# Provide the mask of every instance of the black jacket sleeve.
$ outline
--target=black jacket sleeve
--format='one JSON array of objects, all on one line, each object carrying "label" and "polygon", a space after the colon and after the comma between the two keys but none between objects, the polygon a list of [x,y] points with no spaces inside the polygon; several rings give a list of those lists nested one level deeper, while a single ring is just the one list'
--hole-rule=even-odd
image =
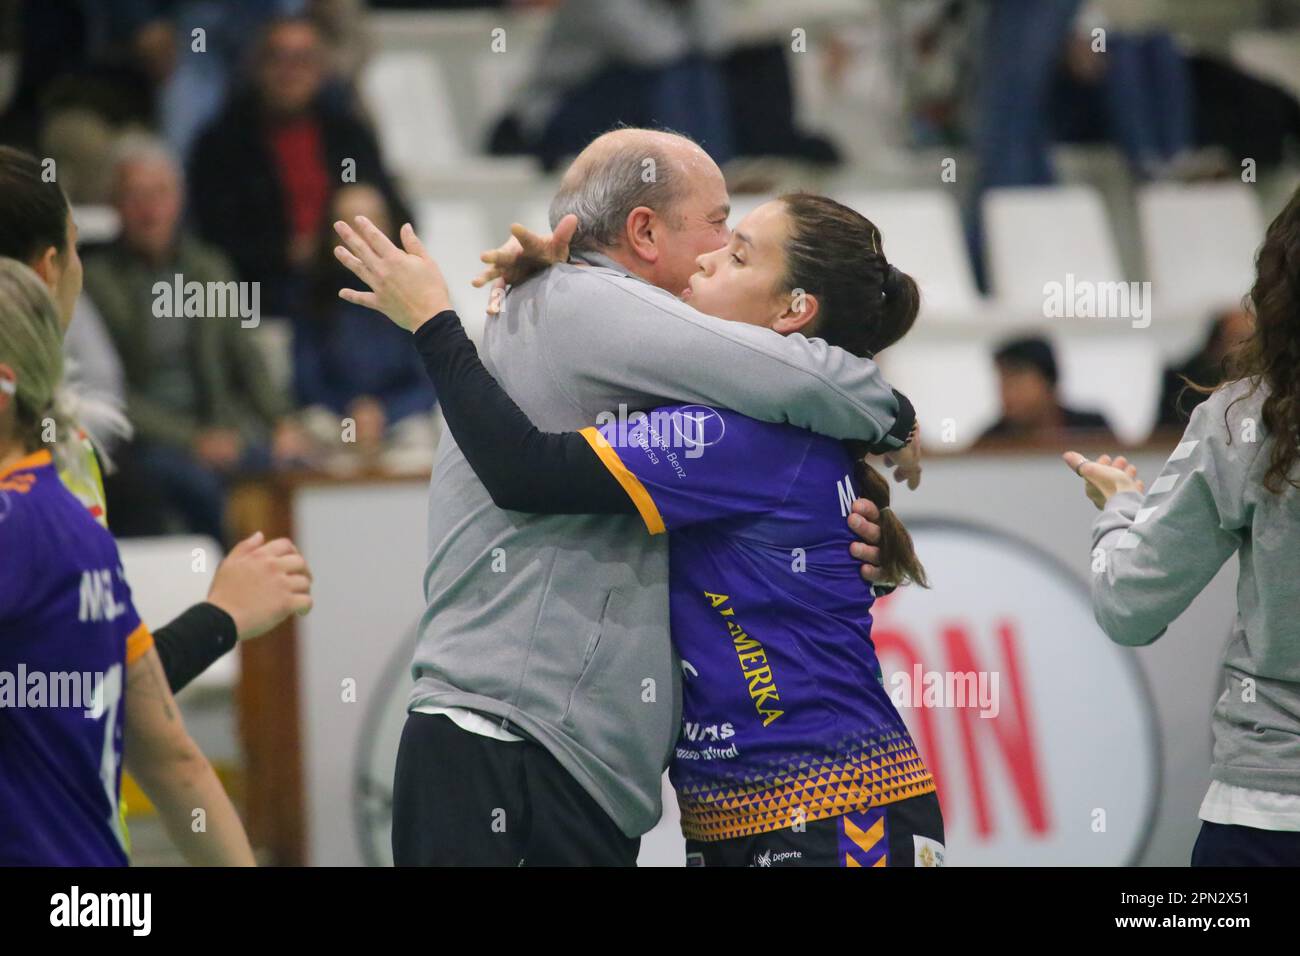
[{"label": "black jacket sleeve", "polygon": [[636,514],[636,507],[579,432],[542,433],[486,369],[454,310],[440,313],[420,327],[414,335],[415,345],[437,392],[445,420],[460,449],[497,506],[507,510],[552,514]]},{"label": "black jacket sleeve", "polygon": [[227,612],[210,603],[204,602],[193,606],[165,626],[154,632],[154,644],[173,693],[177,693],[218,659],[236,646],[238,638],[235,622]]}]

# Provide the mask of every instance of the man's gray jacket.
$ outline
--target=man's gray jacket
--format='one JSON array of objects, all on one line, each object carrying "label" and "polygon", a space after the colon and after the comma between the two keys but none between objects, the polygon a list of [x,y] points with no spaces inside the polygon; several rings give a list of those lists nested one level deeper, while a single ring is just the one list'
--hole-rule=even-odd
[{"label": "man's gray jacket", "polygon": [[[496,508],[450,434],[444,434],[432,475],[428,512],[429,558],[424,580],[426,602],[413,663],[415,686],[409,706],[464,707],[501,720],[547,748],[630,837],[649,831],[661,816],[661,778],[677,738],[680,719],[680,674],[669,636],[667,543],[665,536],[650,537],[636,516],[538,516]],[[559,265],[513,289],[484,335],[483,363],[543,431],[575,430],[595,423],[598,416],[680,402],[728,408],[765,421],[786,422],[832,436],[902,446],[911,422],[875,364],[813,339],[703,316],[668,293],[628,274],[608,258],[587,255],[588,265]]]}]

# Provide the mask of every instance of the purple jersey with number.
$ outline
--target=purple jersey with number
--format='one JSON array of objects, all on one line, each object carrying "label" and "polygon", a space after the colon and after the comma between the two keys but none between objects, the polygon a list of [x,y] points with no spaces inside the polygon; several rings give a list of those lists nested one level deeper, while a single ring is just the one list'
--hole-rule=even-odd
[{"label": "purple jersey with number", "polygon": [[153,645],[133,606],[114,539],[61,483],[48,453],[42,450],[0,473],[0,865],[115,866],[128,863],[119,811],[122,740],[122,704],[126,666]]},{"label": "purple jersey with number", "polygon": [[873,595],[848,549],[854,538],[845,521],[854,493],[852,460],[841,442],[789,425],[760,422],[734,412],[698,406],[669,406],[627,421],[583,430],[584,437],[631,497],[651,533],[670,531],[671,633],[683,667],[683,725],[670,770],[688,839],[717,840],[776,830],[932,792],[935,786],[883,684],[870,635]]}]

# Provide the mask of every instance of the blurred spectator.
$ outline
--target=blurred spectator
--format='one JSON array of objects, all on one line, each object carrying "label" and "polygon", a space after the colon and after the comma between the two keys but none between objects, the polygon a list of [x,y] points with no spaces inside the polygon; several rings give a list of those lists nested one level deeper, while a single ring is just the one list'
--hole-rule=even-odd
[{"label": "blurred spectator", "polygon": [[555,12],[532,69],[510,113],[495,127],[488,149],[494,153],[528,152],[537,156],[548,171],[586,146],[595,136],[618,124],[668,128],[692,137],[721,165],[734,155],[726,77],[719,62],[725,43],[722,18],[726,13],[724,0],[566,0]]},{"label": "blurred spectator", "polygon": [[[311,279],[308,308],[295,318],[293,348],[295,389],[299,405],[304,407],[304,419],[316,439],[329,451],[356,452],[368,458],[391,446],[423,441],[431,454],[433,441],[429,415],[435,402],[431,384],[407,332],[367,308],[343,301],[337,296],[340,287],[367,288],[334,258],[333,221],[342,219],[350,223],[359,215],[367,216],[388,237],[397,235],[383,193],[369,183],[341,187],[334,195]],[[353,420],[355,433],[349,437],[342,427],[344,419]]]},{"label": "blurred spectator", "polygon": [[[1084,86],[1096,88],[1103,134],[1121,148],[1135,177],[1145,180],[1194,178],[1218,170],[1217,159],[1195,153],[1195,93],[1190,65],[1170,30],[1164,26],[1162,9],[1155,4],[1139,14],[1113,3],[1093,0],[1082,10],[1067,48],[1066,64],[1068,76]],[[1058,101],[1059,108],[1070,105]]]},{"label": "blurred spectator", "polygon": [[[277,16],[295,15],[303,12],[307,0],[182,0],[169,4],[168,17],[160,20],[160,28],[166,28],[175,47],[175,65],[159,95],[158,127],[178,156],[186,157],[194,138],[211,120],[224,104],[228,90],[246,52],[248,38],[256,36],[265,22]],[[195,50],[195,31],[201,31],[201,47]]]},{"label": "blurred spectator", "polygon": [[1050,442],[1058,439],[1063,431],[1087,429],[1105,433],[1108,441],[1114,442],[1108,423],[1101,414],[1068,408],[1061,403],[1057,394],[1058,372],[1053,349],[1048,341],[1039,337],[1025,337],[1005,343],[996,352],[994,358],[999,379],[1002,417],[981,436],[980,443],[993,439],[1009,439]]},{"label": "blurred spectator", "polygon": [[1165,369],[1157,425],[1185,427],[1194,408],[1209,396],[1185,387],[1187,379],[1200,386],[1217,386],[1225,377],[1224,361],[1230,352],[1251,336],[1253,329],[1253,318],[1249,312],[1241,308],[1225,310],[1213,318],[1210,324],[1208,337],[1196,354],[1180,366]]},{"label": "blurred spectator", "polygon": [[319,225],[334,190],[344,181],[365,180],[377,184],[402,221],[410,218],[382,164],[379,147],[371,130],[326,91],[329,54],[319,26],[306,18],[280,18],[267,25],[254,53],[251,87],[237,93],[213,123],[200,136],[191,157],[191,205],[200,235],[220,248],[235,263],[241,279],[262,282],[262,307],[271,315],[292,315],[301,303],[305,279],[319,245]]},{"label": "blurred spectator", "polygon": [[177,282],[226,283],[236,278],[223,255],[179,230],[183,190],[180,166],[161,141],[137,135],[122,138],[113,165],[114,203],[121,220],[121,235],[85,264],[85,290],[101,311],[125,370],[128,414],[135,428],[135,439],[119,455],[120,471],[107,482],[110,522],[116,534],[165,534],[169,512],[185,529],[224,539],[224,480],[239,472],[292,461],[304,455],[309,447],[303,432],[285,416],[289,410],[270,384],[252,336],[237,317],[173,317],[158,305],[157,282],[170,291]]},{"label": "blurred spectator", "polygon": [[984,287],[983,239],[980,206],[984,190],[1001,187],[1050,185],[1055,180],[1050,158],[1051,126],[1048,106],[1066,40],[1083,0],[992,0],[980,31],[974,140],[979,175],[968,206],[968,231],[973,262],[980,285]]}]

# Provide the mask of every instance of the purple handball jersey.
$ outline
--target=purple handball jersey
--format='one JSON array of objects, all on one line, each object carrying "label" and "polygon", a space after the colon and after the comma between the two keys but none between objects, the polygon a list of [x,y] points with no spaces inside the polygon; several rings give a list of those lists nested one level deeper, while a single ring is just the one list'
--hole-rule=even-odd
[{"label": "purple handball jersey", "polygon": [[62,484],[46,450],[39,452],[0,472],[0,865],[115,866],[128,863],[119,809],[123,717],[122,705],[127,665],[148,651],[153,641],[133,607],[114,539]]},{"label": "purple handball jersey", "polygon": [[632,499],[651,533],[670,531],[671,632],[684,671],[682,728],[670,769],[686,838],[711,841],[763,833],[933,792],[934,782],[884,687],[870,635],[873,596],[848,548],[854,539],[845,522],[854,493],[852,461],[841,442],[789,425],[764,423],[730,411],[698,406],[668,406],[643,416],[582,431],[591,446]]}]

